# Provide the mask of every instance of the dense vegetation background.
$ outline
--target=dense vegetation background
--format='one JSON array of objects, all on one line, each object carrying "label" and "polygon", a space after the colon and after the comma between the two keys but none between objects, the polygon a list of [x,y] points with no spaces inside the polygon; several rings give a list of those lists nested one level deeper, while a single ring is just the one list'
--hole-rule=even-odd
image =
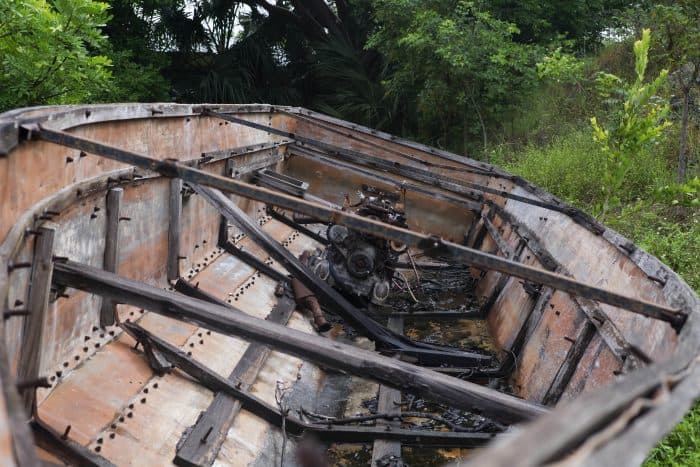
[{"label": "dense vegetation background", "polygon": [[[0,111],[22,106],[63,103],[145,101],[265,103],[299,105],[501,165],[599,217],[677,270],[696,290],[700,290],[700,184],[698,162],[700,147],[700,3],[696,0],[657,1],[593,0],[244,0],[2,0],[0,10]],[[676,431],[653,452],[647,463],[700,465],[700,408],[688,416]]]}]

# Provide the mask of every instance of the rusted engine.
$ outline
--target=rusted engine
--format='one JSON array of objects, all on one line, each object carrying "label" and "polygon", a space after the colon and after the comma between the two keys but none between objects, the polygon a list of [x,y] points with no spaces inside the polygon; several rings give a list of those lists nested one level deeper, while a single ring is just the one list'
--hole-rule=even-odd
[{"label": "rusted engine", "polygon": [[[309,257],[309,265],[317,276],[337,289],[354,301],[369,302],[380,304],[386,301],[390,294],[395,265],[401,253],[405,252],[405,247],[383,239],[351,230],[342,225],[332,224],[327,228],[328,247],[317,250]],[[360,201],[352,205],[346,202],[346,208],[352,210],[362,216],[375,219],[398,226],[406,227],[406,220],[399,194],[364,185],[360,194]]]}]

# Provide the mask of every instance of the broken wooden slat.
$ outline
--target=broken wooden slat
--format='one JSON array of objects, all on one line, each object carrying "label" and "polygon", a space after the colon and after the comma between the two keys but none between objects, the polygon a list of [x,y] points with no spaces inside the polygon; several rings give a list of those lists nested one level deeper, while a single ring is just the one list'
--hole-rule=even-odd
[{"label": "broken wooden slat", "polygon": [[185,320],[218,332],[269,345],[276,350],[359,376],[369,378],[398,389],[414,392],[427,399],[448,404],[460,409],[477,411],[500,421],[513,422],[535,418],[547,412],[544,407],[494,390],[444,375],[401,361],[320,337],[311,335],[241,313],[234,313],[228,308],[208,303],[112,274],[91,266],[68,261],[54,266],[54,282],[96,294],[109,296],[124,303],[143,308],[176,319]]},{"label": "broken wooden slat", "polygon": [[505,258],[511,259],[515,259],[516,252],[512,251],[512,250],[507,244],[498,230],[493,224],[489,217],[493,215],[491,210],[488,214],[482,212],[481,216],[485,226],[488,233],[492,238]]},{"label": "broken wooden slat", "polygon": [[182,179],[174,179],[170,181],[169,190],[169,216],[168,239],[167,274],[168,281],[174,281],[178,279],[179,274],[181,223],[182,207],[182,197],[181,193],[182,187]]},{"label": "broken wooden slat", "polygon": [[588,320],[587,320],[567,353],[567,354],[542,401],[543,404],[549,406],[555,405],[560,399],[578,366],[579,363],[595,334],[596,330],[595,326]]},{"label": "broken wooden slat", "polygon": [[[116,273],[119,259],[119,228],[121,203],[123,192],[123,188],[112,188],[107,192],[106,207],[106,230],[103,267],[105,270]],[[114,324],[116,312],[116,305],[109,299],[103,299],[100,312],[100,326],[105,327]]]},{"label": "broken wooden slat", "polygon": [[[385,385],[381,385],[378,391],[377,412],[393,415],[399,415],[401,412],[401,392]],[[397,441],[383,440],[376,440],[373,445],[370,466],[377,466],[379,461],[388,457],[401,458],[401,443]],[[399,333],[403,333],[404,327],[403,319],[399,317],[390,317],[388,321],[388,328],[393,331]],[[378,421],[376,424],[377,427],[390,431],[400,427],[400,422],[388,422]]]},{"label": "broken wooden slat", "polygon": [[[28,303],[29,316],[25,319],[22,344],[17,372],[18,381],[26,381],[38,378],[40,369],[42,341],[45,319],[49,303],[50,291],[52,282],[54,239],[58,225],[46,223],[37,230],[41,233],[36,237]],[[34,410],[36,388],[25,388],[22,394],[25,409],[31,414]]]},{"label": "broken wooden slat", "polygon": [[[196,422],[177,444],[177,453],[173,462],[180,466],[210,466],[216,458],[219,451],[235,418],[242,407],[242,402],[223,392],[218,392],[210,405],[201,415]],[[239,389],[246,391],[254,382],[264,363],[271,351],[269,346],[254,342],[249,345],[228,378],[231,383],[238,385]],[[270,312],[266,319],[270,322],[285,325],[295,308],[295,301],[285,293],[278,298],[277,303]]]}]

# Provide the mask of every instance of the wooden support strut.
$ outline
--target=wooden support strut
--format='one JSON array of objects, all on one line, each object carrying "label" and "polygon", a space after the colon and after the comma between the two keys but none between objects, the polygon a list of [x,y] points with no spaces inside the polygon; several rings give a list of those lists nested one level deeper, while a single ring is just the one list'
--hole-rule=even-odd
[{"label": "wooden support strut", "polygon": [[327,166],[335,168],[342,168],[344,171],[348,171],[376,181],[380,183],[388,184],[398,190],[405,190],[429,196],[458,205],[475,212],[479,212],[482,206],[480,201],[475,201],[473,196],[469,199],[449,193],[436,192],[423,186],[409,183],[405,180],[397,181],[383,174],[367,170],[362,169],[354,165],[320,155],[314,154],[300,147],[293,146],[286,149],[288,153],[313,160]]},{"label": "wooden support strut", "polygon": [[181,192],[183,184],[181,179],[171,179],[169,189],[169,216],[168,239],[167,274],[168,281],[176,281],[179,277],[180,244],[181,228],[182,202],[182,196]]},{"label": "wooden support strut", "polygon": [[39,125],[23,125],[30,138],[35,138],[78,149],[149,170],[158,172],[167,177],[177,177],[192,183],[197,183],[297,212],[328,222],[343,224],[348,228],[398,242],[424,250],[426,254],[437,256],[450,256],[455,260],[483,269],[491,269],[555,288],[574,295],[582,296],[618,307],[652,318],[668,322],[678,331],[683,325],[688,315],[679,310],[590,285],[565,276],[522,264],[446,241],[436,237],[411,231],[316,203],[283,194],[237,180],[229,179],[185,166],[172,160],[161,161],[56,130],[47,129]]},{"label": "wooden support strut", "polygon": [[[106,207],[106,232],[104,253],[103,268],[108,271],[116,273],[119,259],[119,229],[121,202],[123,194],[123,188],[112,188],[107,192]],[[100,326],[103,327],[109,326],[115,323],[116,307],[114,303],[108,299],[103,299],[100,312]]]},{"label": "wooden support strut", "polygon": [[204,110],[201,114],[218,118],[269,133],[294,139],[296,144],[305,145],[351,162],[388,171],[399,175],[411,177],[422,182],[441,187],[463,195],[480,196],[469,189],[482,193],[486,193],[567,214],[580,214],[580,212],[571,207],[513,194],[509,192],[441,175],[434,174],[428,170],[413,166],[390,161],[354,150],[347,149],[336,146],[308,137],[260,124],[230,115],[208,110]]},{"label": "wooden support strut", "polygon": [[232,314],[231,309],[188,297],[116,275],[88,265],[69,262],[54,264],[54,283],[113,298],[121,302],[143,308],[173,318],[187,321],[220,333],[268,345],[278,351],[359,376],[372,379],[397,389],[414,392],[427,399],[447,404],[460,409],[476,411],[484,415],[507,423],[533,419],[547,412],[544,407],[488,388],[447,376],[401,361],[348,345],[305,333],[250,316],[242,312]]},{"label": "wooden support strut", "polygon": [[[393,415],[399,415],[401,411],[401,392],[385,385],[381,385],[378,391],[377,412]],[[388,457],[401,458],[401,443],[396,441],[380,440],[376,440],[373,445],[370,466],[378,466],[380,462]],[[404,323],[403,318],[397,317],[390,317],[388,321],[388,326],[390,330],[399,333],[403,333],[404,327]],[[375,423],[377,427],[383,427],[389,430],[397,428],[401,425],[395,422],[379,422]]]},{"label": "wooden support strut", "polygon": [[[28,304],[29,316],[25,319],[22,345],[17,372],[17,377],[19,381],[33,380],[39,377],[41,358],[42,339],[45,321],[49,303],[50,290],[52,281],[54,241],[57,228],[56,224],[45,224],[37,230],[42,234],[36,237]],[[22,394],[25,410],[29,413],[34,413],[36,388],[32,387],[24,389]]]}]

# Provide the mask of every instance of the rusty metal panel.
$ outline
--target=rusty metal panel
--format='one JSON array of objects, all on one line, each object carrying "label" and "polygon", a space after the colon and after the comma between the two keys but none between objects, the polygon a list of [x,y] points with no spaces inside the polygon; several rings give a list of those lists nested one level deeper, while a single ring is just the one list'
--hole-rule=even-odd
[{"label": "rusty metal panel", "polygon": [[595,335],[583,356],[566,389],[562,397],[561,401],[570,400],[583,394],[604,386],[616,379],[622,368],[622,363],[612,352],[603,341],[599,335]]},{"label": "rusty metal panel", "polygon": [[566,294],[557,291],[553,295],[543,314],[540,322],[532,336],[525,344],[513,376],[514,385],[518,394],[528,400],[541,401],[558,371],[575,339],[582,324],[586,318]]},{"label": "rusty metal panel", "polygon": [[[524,290],[521,279],[515,278],[510,278],[495,303],[488,312],[487,318],[489,329],[498,346],[506,349],[510,349],[535,303],[535,299]],[[533,256],[528,254],[529,250],[525,249],[523,253],[524,265],[539,266],[539,262]]]}]

